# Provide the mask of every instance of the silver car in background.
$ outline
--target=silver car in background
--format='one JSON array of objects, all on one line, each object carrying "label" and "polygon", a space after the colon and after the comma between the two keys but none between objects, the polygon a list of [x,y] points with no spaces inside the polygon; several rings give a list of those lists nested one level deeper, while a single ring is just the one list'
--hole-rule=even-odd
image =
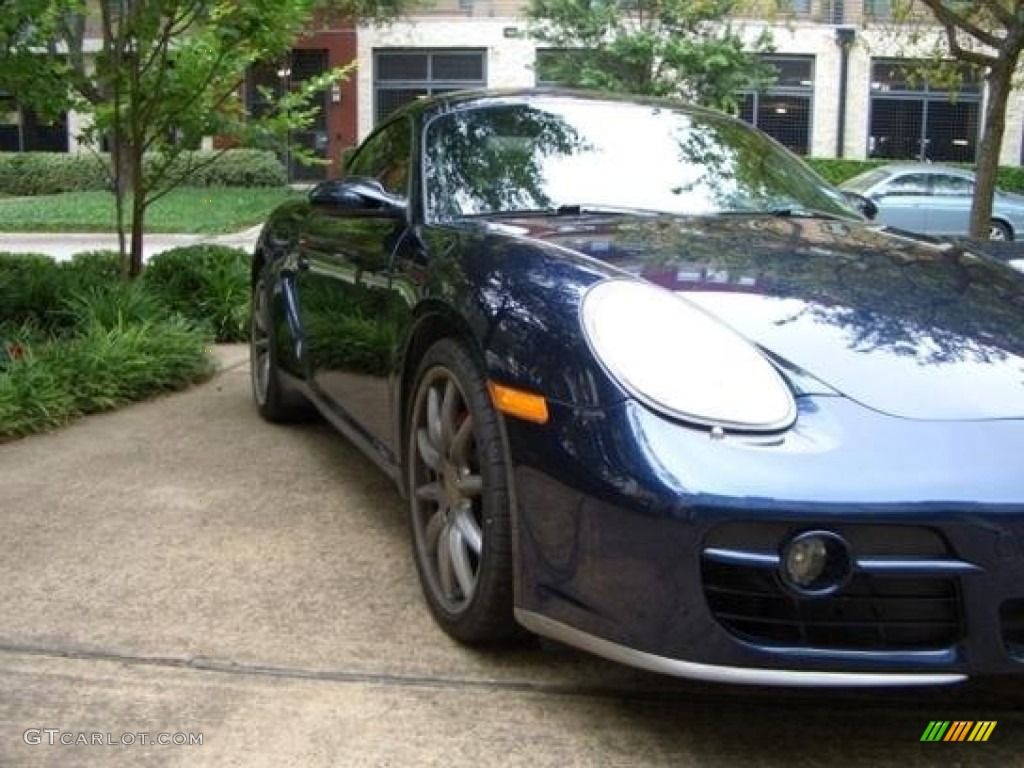
[{"label": "silver car in background", "polygon": [[[910,231],[939,236],[964,236],[968,235],[975,180],[973,172],[964,169],[920,163],[914,164],[886,165],[869,170],[842,183],[840,189],[869,198],[878,208],[877,223]],[[996,191],[988,239],[1011,241],[1024,238],[1024,196]]]}]

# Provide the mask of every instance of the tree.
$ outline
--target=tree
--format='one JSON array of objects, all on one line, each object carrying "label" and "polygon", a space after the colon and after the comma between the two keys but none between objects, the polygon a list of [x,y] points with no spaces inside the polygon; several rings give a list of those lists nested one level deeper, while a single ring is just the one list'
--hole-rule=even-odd
[{"label": "tree", "polygon": [[[283,58],[323,4],[340,14],[388,15],[400,0],[351,0],[322,4],[312,0],[73,0],[7,0],[0,24],[0,88],[46,114],[69,108],[92,116],[91,139],[106,138],[111,149],[111,186],[116,198],[118,229],[126,276],[141,273],[144,221],[147,208],[195,170],[195,155],[189,153],[205,136],[218,135],[244,141],[281,134],[309,122],[315,114],[310,105],[312,95],[346,73],[339,69],[305,82],[300,89],[283,95],[269,113],[256,121],[246,114],[241,95],[247,70],[255,63]],[[100,41],[100,51],[91,55],[88,46],[94,38]],[[130,242],[126,242],[126,220],[130,222]],[[143,170],[144,155],[152,159]]]},{"label": "tree", "polygon": [[934,63],[941,67],[942,61],[951,58],[956,62],[978,68],[984,72],[988,87],[977,159],[975,191],[970,219],[970,233],[973,237],[988,238],[1000,151],[1005,131],[1007,107],[1024,44],[1024,1],[1015,0],[894,0],[893,19],[907,27],[912,42],[920,42],[926,34],[921,28],[922,21],[937,24],[942,31],[933,51]]},{"label": "tree", "polygon": [[734,109],[739,91],[763,87],[771,78],[770,69],[762,64],[757,55],[771,50],[771,37],[764,31],[749,47],[726,19],[740,4],[733,0],[530,0],[527,12],[533,37],[555,49],[539,61],[540,77],[557,83],[606,91],[635,93],[660,97],[681,98],[724,109]]}]

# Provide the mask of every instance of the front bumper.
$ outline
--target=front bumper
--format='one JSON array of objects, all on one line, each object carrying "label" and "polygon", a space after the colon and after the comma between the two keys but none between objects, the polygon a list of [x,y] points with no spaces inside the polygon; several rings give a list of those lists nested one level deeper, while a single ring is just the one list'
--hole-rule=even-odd
[{"label": "front bumper", "polygon": [[[601,412],[554,408],[548,426],[508,423],[516,493],[517,616],[527,628],[624,663],[670,674],[733,683],[805,685],[900,685],[952,683],[970,676],[1024,673],[1024,477],[1014,465],[1024,443],[1024,423],[1013,421],[960,423],[915,422],[881,415],[837,396],[802,399],[798,425],[782,437],[711,440],[707,432],[674,425],[632,401]],[[851,545],[855,565],[850,584],[829,597],[805,598],[788,591],[777,574],[780,546],[795,533],[817,529],[835,532]]]}]

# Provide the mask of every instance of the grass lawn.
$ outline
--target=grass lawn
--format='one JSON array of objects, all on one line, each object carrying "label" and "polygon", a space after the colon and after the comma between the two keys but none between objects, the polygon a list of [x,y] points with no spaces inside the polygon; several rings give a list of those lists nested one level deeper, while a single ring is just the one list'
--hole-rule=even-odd
[{"label": "grass lawn", "polygon": [[[145,222],[147,232],[215,234],[237,231],[261,223],[275,206],[287,199],[302,194],[287,188],[178,188],[159,200],[148,209]],[[113,194],[103,191],[87,191],[48,196],[0,199],[0,232],[115,232],[115,206]]]}]

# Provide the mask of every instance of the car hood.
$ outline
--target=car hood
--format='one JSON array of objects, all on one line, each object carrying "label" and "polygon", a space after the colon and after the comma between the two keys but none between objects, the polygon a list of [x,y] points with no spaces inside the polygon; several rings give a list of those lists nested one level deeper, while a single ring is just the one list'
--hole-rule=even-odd
[{"label": "car hood", "polygon": [[[505,220],[489,225],[515,235],[559,245],[676,292],[740,332],[778,362],[798,390],[833,391],[888,415],[920,420],[966,420],[1024,418],[1024,276],[980,254],[927,238],[898,236],[858,222],[794,217],[738,216],[680,218],[656,216],[609,216]],[[672,329],[651,329],[670,340]]]}]

